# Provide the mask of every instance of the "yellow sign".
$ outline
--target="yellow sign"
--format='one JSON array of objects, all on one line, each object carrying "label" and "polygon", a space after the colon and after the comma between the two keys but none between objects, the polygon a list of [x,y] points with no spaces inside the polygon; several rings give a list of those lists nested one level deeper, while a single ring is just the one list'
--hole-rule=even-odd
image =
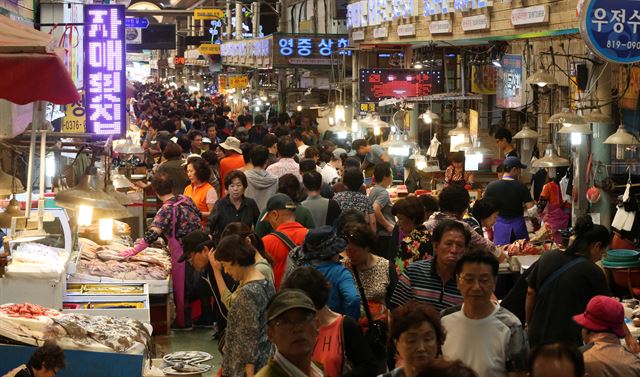
[{"label": "yellow sign", "polygon": [[202,44],[198,47],[198,51],[202,54],[207,55],[220,55],[220,44]]},{"label": "yellow sign", "polygon": [[224,12],[222,9],[210,8],[205,8],[201,9],[194,9],[194,20],[215,20],[220,19],[224,17]]},{"label": "yellow sign", "polygon": [[491,65],[478,66],[474,65],[471,70],[471,77],[472,75],[471,84],[471,91],[476,94],[492,95],[496,94],[496,79],[497,71],[495,66]]},{"label": "yellow sign", "polygon": [[65,115],[62,120],[61,131],[63,133],[86,133],[86,114],[85,109],[83,104],[84,96],[82,96],[81,100],[70,105],[67,105],[65,111]]},{"label": "yellow sign", "polygon": [[221,92],[226,89],[227,89],[227,76],[225,75],[219,75],[219,83],[218,87]]},{"label": "yellow sign", "polygon": [[244,75],[240,76],[229,76],[228,79],[228,88],[232,88],[241,89],[245,88],[248,84],[248,76]]},{"label": "yellow sign", "polygon": [[479,113],[475,110],[471,109],[469,110],[470,134],[474,140],[477,138],[478,134],[479,118]]}]

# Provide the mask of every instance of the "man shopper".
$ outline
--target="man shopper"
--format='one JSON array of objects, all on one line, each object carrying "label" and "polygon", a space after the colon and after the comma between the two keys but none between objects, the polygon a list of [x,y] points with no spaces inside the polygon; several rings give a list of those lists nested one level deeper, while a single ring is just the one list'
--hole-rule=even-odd
[{"label": "man shopper", "polygon": [[311,171],[303,174],[303,183],[307,191],[307,198],[301,204],[309,210],[314,220],[315,226],[318,227],[325,225],[333,226],[335,221],[339,216],[341,212],[340,206],[335,200],[322,197],[320,192],[322,187],[322,178],[321,174],[315,171]]},{"label": "man shopper", "polygon": [[520,320],[510,312],[491,300],[495,289],[499,266],[498,259],[493,255],[480,251],[474,251],[464,254],[456,265],[457,284],[464,301],[462,305],[442,311],[442,324],[448,333],[443,346],[443,356],[448,359],[459,359],[469,366],[481,377],[506,377],[525,376],[527,370],[528,342]]},{"label": "man shopper", "polygon": [[340,180],[341,172],[343,168],[343,158],[346,158],[347,152],[342,148],[336,148],[331,154],[331,160],[322,168],[321,172],[324,184],[332,185]]},{"label": "man shopper", "polygon": [[246,196],[255,200],[260,211],[263,211],[266,205],[267,200],[276,193],[278,186],[278,178],[266,171],[265,166],[267,162],[269,154],[268,149],[264,146],[258,145],[251,151],[251,161],[253,165],[253,169],[245,172],[248,184],[245,194]]},{"label": "man shopper", "polygon": [[507,129],[502,127],[497,129],[494,135],[498,148],[505,154],[505,157],[518,157],[517,152],[512,145],[512,136],[511,132]]},{"label": "man shopper", "polygon": [[372,187],[368,196],[373,206],[377,227],[378,242],[377,243],[377,254],[389,260],[392,256],[388,255],[393,231],[395,224],[395,217],[392,213],[392,205],[389,193],[386,189],[392,184],[392,171],[389,162],[381,162],[376,165],[374,169],[374,177],[376,185]]},{"label": "man shopper", "polygon": [[267,171],[278,178],[283,176],[286,174],[294,174],[300,182],[302,179],[299,170],[299,165],[294,159],[298,151],[295,143],[289,137],[284,137],[279,140],[277,144],[278,155],[280,156],[279,161],[267,167]]},{"label": "man shopper", "polygon": [[503,245],[508,244],[520,239],[529,239],[527,229],[524,218],[524,211],[527,210],[532,214],[536,213],[535,204],[527,187],[522,183],[518,181],[522,169],[526,168],[517,157],[507,157],[504,161],[504,174],[500,180],[490,182],[484,193],[484,197],[490,198],[497,207],[499,213],[494,228],[494,241],[495,245]]}]

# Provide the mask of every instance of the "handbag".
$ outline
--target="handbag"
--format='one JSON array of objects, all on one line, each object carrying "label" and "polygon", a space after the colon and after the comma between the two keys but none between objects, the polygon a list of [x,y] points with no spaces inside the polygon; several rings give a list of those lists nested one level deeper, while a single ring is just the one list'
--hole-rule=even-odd
[{"label": "handbag", "polygon": [[372,350],[373,355],[377,359],[381,359],[386,360],[387,354],[388,325],[386,322],[378,320],[373,320],[364,289],[357,270],[354,266],[353,271],[360,294],[368,323],[368,329],[364,335]]}]

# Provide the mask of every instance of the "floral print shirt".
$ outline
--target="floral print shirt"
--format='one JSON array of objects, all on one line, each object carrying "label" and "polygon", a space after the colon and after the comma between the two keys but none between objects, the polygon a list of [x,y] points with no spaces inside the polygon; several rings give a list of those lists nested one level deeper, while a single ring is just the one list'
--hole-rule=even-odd
[{"label": "floral print shirt", "polygon": [[[176,226],[175,233],[176,238],[180,239],[195,230],[202,230],[201,221],[201,212],[196,206],[192,199],[183,195],[177,195],[166,201],[158,211],[155,216],[149,228],[155,227],[161,229],[163,234],[167,237],[172,237],[173,211],[173,205],[179,200],[184,199],[184,201],[175,207],[176,218],[175,223]],[[144,240],[149,244],[153,243],[160,236],[150,229],[144,234]]]},{"label": "floral print shirt", "polygon": [[354,209],[366,215],[374,213],[373,207],[371,202],[368,197],[360,192],[348,191],[343,191],[335,194],[333,198],[339,205],[342,212],[350,209]]},{"label": "floral print shirt", "polygon": [[419,225],[409,234],[404,237],[401,241],[399,251],[395,259],[396,270],[399,276],[403,273],[406,268],[412,263],[418,260],[427,260],[431,258],[433,254],[433,251],[431,239],[431,233],[426,229],[424,225]]}]

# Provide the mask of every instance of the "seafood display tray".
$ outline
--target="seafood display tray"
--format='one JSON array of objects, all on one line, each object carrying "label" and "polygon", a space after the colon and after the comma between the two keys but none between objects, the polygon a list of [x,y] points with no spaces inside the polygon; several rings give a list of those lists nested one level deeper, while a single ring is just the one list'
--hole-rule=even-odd
[{"label": "seafood display tray", "polygon": [[[93,315],[100,315],[116,317],[127,317],[138,320],[144,323],[150,323],[150,309],[148,289],[147,285],[143,284],[143,294],[114,294],[110,295],[102,294],[85,294],[77,291],[69,292],[64,295],[62,312],[67,313],[73,313]],[[114,283],[105,284],[103,291],[114,289]],[[93,291],[101,291],[98,283],[91,283]],[[125,283],[121,287],[128,287]]]}]

